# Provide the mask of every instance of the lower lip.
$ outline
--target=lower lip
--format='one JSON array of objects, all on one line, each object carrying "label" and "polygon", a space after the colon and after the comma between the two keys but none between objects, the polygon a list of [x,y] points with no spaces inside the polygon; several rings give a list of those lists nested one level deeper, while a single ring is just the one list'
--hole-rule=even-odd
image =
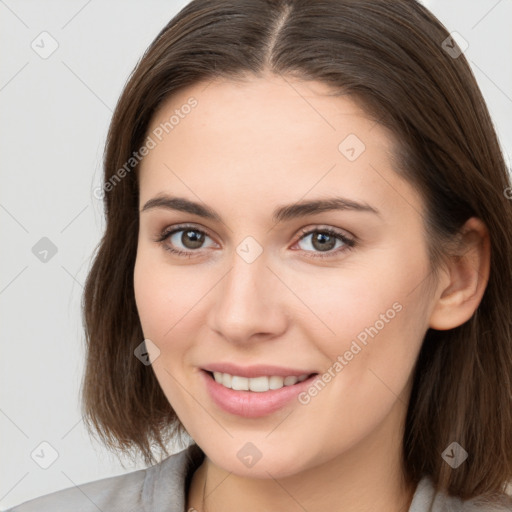
[{"label": "lower lip", "polygon": [[275,390],[271,390],[264,392],[242,391],[232,390],[216,382],[212,376],[204,370],[201,370],[202,377],[205,381],[207,389],[214,403],[225,411],[235,415],[247,418],[255,418],[264,416],[272,413],[280,409],[295,399],[299,394],[307,389],[319,375],[315,374],[301,382]]}]

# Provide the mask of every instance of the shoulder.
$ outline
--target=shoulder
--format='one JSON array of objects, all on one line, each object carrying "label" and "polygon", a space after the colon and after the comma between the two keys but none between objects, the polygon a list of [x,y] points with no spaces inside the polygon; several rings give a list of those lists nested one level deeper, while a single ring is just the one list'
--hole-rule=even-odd
[{"label": "shoulder", "polygon": [[153,466],[121,475],[98,480],[78,485],[61,490],[27,501],[8,510],[6,512],[78,512],[136,512],[158,509],[161,502],[167,505],[179,505],[184,499],[184,486],[187,475],[191,470],[195,469],[202,459],[202,453],[196,445],[192,445],[184,450],[170,456]]},{"label": "shoulder", "polygon": [[65,511],[88,512],[125,510],[129,512],[134,505],[139,504],[147,469],[143,469],[122,475],[102,479],[87,483],[81,484],[51,493],[25,502],[7,511],[8,512],[28,512]]},{"label": "shoulder", "polygon": [[419,483],[416,490],[410,507],[408,512],[512,512],[512,497],[507,495],[502,495],[492,502],[479,497],[464,501],[456,497],[447,495],[442,492],[436,492],[430,478],[425,476]]}]

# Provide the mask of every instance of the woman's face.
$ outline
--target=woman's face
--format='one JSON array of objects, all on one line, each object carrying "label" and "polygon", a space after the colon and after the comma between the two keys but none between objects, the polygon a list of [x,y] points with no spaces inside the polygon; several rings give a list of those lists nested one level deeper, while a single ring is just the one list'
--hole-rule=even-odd
[{"label": "woman's face", "polygon": [[[157,380],[187,431],[216,465],[236,474],[262,478],[292,475],[364,446],[393,451],[401,442],[401,431],[410,389],[410,376],[432,313],[435,294],[426,294],[429,266],[423,228],[424,207],[420,196],[391,169],[391,135],[367,117],[348,97],[327,97],[328,88],[319,82],[300,82],[271,76],[238,83],[228,81],[197,84],[170,98],[156,114],[148,131],[147,153],[140,167],[140,226],[134,281],[137,306]],[[243,368],[224,367],[219,377],[229,386],[230,375],[270,377],[274,379],[231,379],[231,384],[280,387],[279,376],[317,375],[301,382],[270,391],[230,390],[214,381],[203,369],[226,363]],[[343,208],[342,199],[365,206]],[[254,365],[280,367],[258,369]]]}]

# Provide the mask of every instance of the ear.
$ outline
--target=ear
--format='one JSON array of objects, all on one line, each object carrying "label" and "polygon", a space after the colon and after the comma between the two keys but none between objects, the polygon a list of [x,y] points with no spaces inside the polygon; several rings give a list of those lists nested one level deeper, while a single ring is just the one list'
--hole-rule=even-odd
[{"label": "ear", "polygon": [[487,227],[479,218],[471,217],[460,230],[460,250],[450,258],[446,272],[445,280],[441,283],[437,301],[434,305],[430,318],[429,327],[439,330],[445,330],[455,328],[470,319],[476,310],[481,300],[488,282],[490,269],[490,242]]}]

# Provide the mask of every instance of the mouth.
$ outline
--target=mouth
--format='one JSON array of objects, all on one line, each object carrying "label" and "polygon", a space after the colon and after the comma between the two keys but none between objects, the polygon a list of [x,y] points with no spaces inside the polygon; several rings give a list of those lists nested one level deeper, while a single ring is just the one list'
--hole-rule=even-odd
[{"label": "mouth", "polygon": [[269,384],[272,377],[261,377],[249,378],[233,376],[232,381],[237,389],[229,388],[229,374],[222,374],[222,379],[226,378],[227,386],[222,382],[218,382],[219,373],[203,369],[199,372],[203,379],[207,393],[214,404],[225,412],[235,416],[246,418],[258,418],[272,414],[288,406],[293,406],[297,407],[300,402],[297,398],[311,386],[313,386],[319,374],[317,372],[306,374],[300,382],[295,376],[295,383],[290,378],[287,384],[282,384],[274,379],[272,383],[275,389],[271,389]]},{"label": "mouth", "polygon": [[210,379],[228,389],[235,391],[245,391],[253,393],[258,393],[275,391],[286,387],[295,386],[318,375],[318,372],[315,372],[298,376],[289,376],[285,377],[277,376],[263,376],[248,378],[220,372],[215,372],[203,369],[202,371],[206,373]]}]

